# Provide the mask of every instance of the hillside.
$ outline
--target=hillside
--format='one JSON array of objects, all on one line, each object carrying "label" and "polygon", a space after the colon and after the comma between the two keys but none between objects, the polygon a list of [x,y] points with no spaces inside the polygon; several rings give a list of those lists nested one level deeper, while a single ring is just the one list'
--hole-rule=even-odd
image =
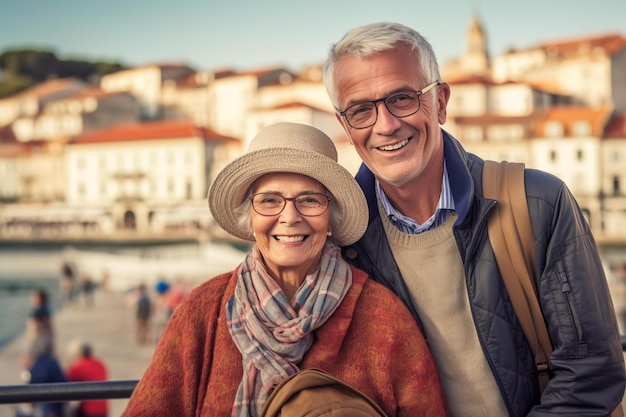
[{"label": "hillside", "polygon": [[102,76],[112,73],[124,68],[120,63],[96,61],[96,62],[72,59],[67,60],[59,59],[52,51],[40,50],[16,49],[3,51],[0,55],[0,98],[7,97],[41,82],[51,79],[57,78],[74,77],[89,83],[97,84]]}]

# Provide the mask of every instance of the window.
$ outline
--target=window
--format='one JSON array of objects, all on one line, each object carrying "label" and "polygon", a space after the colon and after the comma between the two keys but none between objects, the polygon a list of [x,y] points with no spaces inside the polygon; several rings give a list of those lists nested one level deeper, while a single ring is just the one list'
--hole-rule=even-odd
[{"label": "window", "polygon": [[617,150],[613,150],[611,153],[611,160],[614,162],[619,162],[620,160],[620,152]]},{"label": "window", "polygon": [[545,126],[545,132],[546,136],[551,137],[562,137],[564,132],[563,125],[559,122],[548,122]]},{"label": "window", "polygon": [[620,180],[618,176],[614,176],[613,179],[613,195],[615,196],[619,196],[620,194]]},{"label": "window", "polygon": [[573,125],[572,129],[573,133],[574,136],[581,137],[586,136],[590,136],[591,132],[591,126],[589,122],[587,121],[576,121]]},{"label": "window", "polygon": [[467,141],[478,142],[482,140],[483,138],[482,128],[478,126],[469,126],[464,129],[465,138]]},{"label": "window", "polygon": [[186,198],[188,199],[192,199],[193,197],[193,189],[192,182],[189,178],[186,183]]},{"label": "window", "polygon": [[490,126],[487,133],[489,140],[494,141],[508,141],[520,139],[523,137],[523,127],[519,125],[512,124],[510,125],[500,125]]}]

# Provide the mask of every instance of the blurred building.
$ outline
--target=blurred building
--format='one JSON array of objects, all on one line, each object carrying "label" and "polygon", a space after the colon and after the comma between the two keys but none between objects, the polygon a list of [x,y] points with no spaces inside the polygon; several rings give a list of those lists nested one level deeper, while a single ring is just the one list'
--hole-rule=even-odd
[{"label": "blurred building", "polygon": [[469,151],[488,159],[524,162],[529,167],[548,171],[564,180],[575,195],[591,226],[595,236],[601,242],[626,242],[626,235],[623,231],[626,226],[626,158],[626,131],[622,122],[626,114],[626,36],[610,34],[547,42],[522,50],[512,50],[491,59],[488,51],[486,31],[479,19],[473,18],[467,30],[466,51],[458,58],[442,65],[442,76],[451,85],[451,95],[448,107],[448,120],[444,128],[461,140]]},{"label": "blurred building", "polygon": [[[321,63],[295,72],[279,67],[234,71],[228,68],[201,72],[179,63],[160,63],[127,69],[103,76],[97,88],[73,79],[54,80],[0,101],[0,202],[0,239],[18,231],[41,230],[37,225],[49,220],[78,219],[71,232],[80,235],[122,233],[126,236],[208,232],[211,223],[204,197],[216,172],[246,149],[251,138],[263,127],[282,120],[310,124],[326,132],[336,142],[340,162],[354,174],[361,162],[337,120],[321,78]],[[450,84],[451,92],[445,129],[462,141],[468,150],[488,159],[518,161],[552,173],[565,180],[580,203],[599,242],[626,242],[626,168],[626,36],[617,33],[546,42],[529,48],[510,50],[493,58],[489,52],[487,32],[481,20],[474,16],[468,24],[463,54],[441,65],[443,79]]]}]

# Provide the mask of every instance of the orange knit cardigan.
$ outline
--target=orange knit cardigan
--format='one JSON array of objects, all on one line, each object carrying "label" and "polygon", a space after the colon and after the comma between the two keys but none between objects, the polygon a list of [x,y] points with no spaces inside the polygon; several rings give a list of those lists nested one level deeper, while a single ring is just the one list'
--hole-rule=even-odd
[{"label": "orange knit cardigan", "polygon": [[[368,278],[364,272],[352,267],[353,284],[340,306],[329,320],[315,332],[315,341],[300,363],[299,368],[320,368],[356,387],[378,403],[388,416],[414,417],[423,415],[432,417],[447,416],[443,395],[435,365],[425,341],[415,321],[400,299],[383,286]],[[151,363],[134,391],[122,416],[192,416],[229,417],[237,389],[242,377],[242,356],[232,340],[225,321],[225,305],[234,292],[237,274],[236,270],[217,276],[202,284],[188,294],[176,309],[165,330],[156,349]]]}]

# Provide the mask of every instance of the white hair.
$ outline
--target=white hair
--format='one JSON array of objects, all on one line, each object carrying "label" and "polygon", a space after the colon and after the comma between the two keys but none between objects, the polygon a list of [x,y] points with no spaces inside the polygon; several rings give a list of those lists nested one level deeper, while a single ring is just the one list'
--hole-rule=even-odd
[{"label": "white hair", "polygon": [[347,32],[340,41],[332,45],[323,69],[323,78],[326,89],[332,103],[336,110],[339,111],[339,99],[334,77],[335,65],[344,57],[353,56],[360,59],[393,49],[399,45],[408,45],[415,54],[415,62],[428,82],[440,79],[440,72],[434,51],[428,40],[416,31],[402,24],[390,22],[378,22],[354,28]]}]

